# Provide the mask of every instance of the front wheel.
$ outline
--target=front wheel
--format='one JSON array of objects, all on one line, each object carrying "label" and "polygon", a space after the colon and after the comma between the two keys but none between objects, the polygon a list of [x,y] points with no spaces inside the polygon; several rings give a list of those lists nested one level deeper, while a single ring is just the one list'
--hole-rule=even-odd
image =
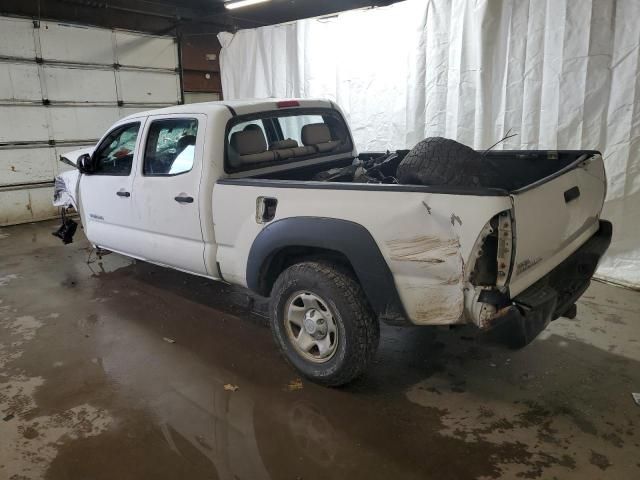
[{"label": "front wheel", "polygon": [[278,277],[273,288],[270,307],[270,320],[272,333],[281,351],[289,362],[304,376],[316,382],[329,386],[340,386],[352,381],[364,371],[375,354],[379,339],[379,324],[369,305],[359,284],[352,276],[330,265],[314,262],[304,262],[289,267]]}]

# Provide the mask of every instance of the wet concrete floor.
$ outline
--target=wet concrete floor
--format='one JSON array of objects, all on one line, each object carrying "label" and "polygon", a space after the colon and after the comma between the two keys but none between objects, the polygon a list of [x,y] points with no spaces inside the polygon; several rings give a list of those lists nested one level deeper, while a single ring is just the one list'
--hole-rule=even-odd
[{"label": "wet concrete floor", "polygon": [[264,479],[391,478],[454,479],[491,478],[625,479],[640,478],[640,407],[633,402],[631,392],[640,390],[640,294],[595,282],[580,302],[578,319],[556,321],[531,345],[517,353],[477,338],[472,330],[405,329],[384,327],[377,360],[363,379],[344,389],[326,389],[299,379],[277,354],[259,304],[254,302],[241,290],[110,254],[98,262],[79,232],[73,245],[64,246],[50,234],[56,223],[47,222],[0,229],[0,479]]}]

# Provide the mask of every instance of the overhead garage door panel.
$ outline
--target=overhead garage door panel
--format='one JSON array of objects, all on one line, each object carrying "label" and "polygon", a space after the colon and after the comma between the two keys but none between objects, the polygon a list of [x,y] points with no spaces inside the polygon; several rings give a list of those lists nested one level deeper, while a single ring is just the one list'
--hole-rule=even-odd
[{"label": "overhead garage door panel", "polygon": [[50,22],[0,17],[0,117],[4,120],[0,135],[0,226],[52,217],[57,211],[51,205],[51,185],[56,174],[70,167],[58,161],[60,153],[93,145],[118,118],[137,112],[179,103],[181,98],[178,63],[177,44],[173,38]]},{"label": "overhead garage door panel", "polygon": [[110,106],[89,107],[67,106],[50,107],[51,124],[52,134],[57,142],[91,140],[99,139],[111,125],[117,121],[120,116],[118,107]]},{"label": "overhead garage door panel", "polygon": [[0,66],[0,100],[9,101],[33,101],[42,102],[42,96],[38,72],[38,68],[36,64],[20,63],[5,63]]},{"label": "overhead garage door panel", "polygon": [[0,17],[0,56],[8,57],[23,58],[34,60],[36,56],[35,46],[33,32],[33,22],[30,20]]},{"label": "overhead garage door panel", "polygon": [[150,103],[173,104],[179,102],[179,87],[177,88],[178,77],[176,75],[167,73],[143,71],[120,71],[120,82],[122,89],[122,100],[126,103]]},{"label": "overhead garage door panel", "polygon": [[32,106],[26,107],[16,105],[0,106],[0,117],[7,120],[0,132],[0,143],[6,143],[49,142],[49,127],[51,131],[51,135],[58,143],[71,141],[94,140],[102,136],[106,129],[114,123],[122,116],[117,106],[101,106],[91,107],[69,106]]},{"label": "overhead garage door panel", "polygon": [[137,107],[125,107],[121,108],[121,117],[125,117],[133,114],[150,110],[148,107],[143,106],[139,106]]},{"label": "overhead garage door panel", "polygon": [[55,174],[54,159],[55,150],[47,146],[40,148],[0,149],[0,186],[24,184],[50,181]]},{"label": "overhead garage door panel", "polygon": [[0,225],[9,225],[54,217],[57,213],[57,209],[53,207],[51,201],[54,187],[50,186],[36,188],[5,190],[0,192]]},{"label": "overhead garage door panel", "polygon": [[112,34],[110,30],[49,22],[41,22],[39,34],[43,59],[66,62],[111,65],[115,63],[114,58],[112,40]]},{"label": "overhead garage door panel", "polygon": [[176,43],[173,38],[163,38],[116,31],[115,35],[116,37],[116,47],[117,63],[123,66],[129,66],[153,68],[166,69],[175,69],[178,64]]},{"label": "overhead garage door panel", "polygon": [[0,105],[0,116],[3,120],[3,127],[0,131],[0,143],[33,142],[48,141],[47,114],[46,107],[40,106]]},{"label": "overhead garage door panel", "polygon": [[117,103],[117,93],[113,70],[98,70],[82,68],[72,68],[60,66],[44,66],[44,73],[46,77],[47,93],[49,101],[76,102],[104,102]]}]

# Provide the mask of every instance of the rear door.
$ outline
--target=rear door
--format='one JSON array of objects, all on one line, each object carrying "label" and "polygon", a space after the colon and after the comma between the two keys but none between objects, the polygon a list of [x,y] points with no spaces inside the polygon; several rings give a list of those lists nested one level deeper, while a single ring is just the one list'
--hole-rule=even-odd
[{"label": "rear door", "polygon": [[598,154],[579,160],[549,181],[541,181],[512,194],[515,214],[515,260],[509,284],[511,295],[516,295],[545,275],[559,264],[579,247],[599,229],[599,217],[606,192],[606,181],[602,157]]},{"label": "rear door", "polygon": [[131,254],[136,250],[130,231],[135,228],[132,203],[133,195],[133,185],[139,149],[140,133],[143,123],[141,119],[117,125],[100,141],[93,155],[97,162],[97,171],[90,175],[80,175],[80,201],[83,212],[85,232],[89,240],[95,245],[111,250]]},{"label": "rear door", "polygon": [[133,204],[135,222],[145,245],[144,258],[153,262],[197,274],[208,275],[204,260],[204,245],[200,219],[200,184],[203,166],[202,162],[206,121],[206,116],[195,114],[188,115],[159,115],[149,117],[141,145],[141,160],[134,184],[135,198]]}]

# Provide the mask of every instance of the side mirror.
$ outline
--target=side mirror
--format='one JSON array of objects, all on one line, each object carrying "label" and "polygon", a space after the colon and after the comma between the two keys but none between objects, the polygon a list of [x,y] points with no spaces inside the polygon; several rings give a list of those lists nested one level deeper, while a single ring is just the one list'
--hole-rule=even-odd
[{"label": "side mirror", "polygon": [[81,174],[90,174],[94,172],[94,166],[92,160],[91,155],[87,154],[84,154],[77,158],[77,167]]}]

